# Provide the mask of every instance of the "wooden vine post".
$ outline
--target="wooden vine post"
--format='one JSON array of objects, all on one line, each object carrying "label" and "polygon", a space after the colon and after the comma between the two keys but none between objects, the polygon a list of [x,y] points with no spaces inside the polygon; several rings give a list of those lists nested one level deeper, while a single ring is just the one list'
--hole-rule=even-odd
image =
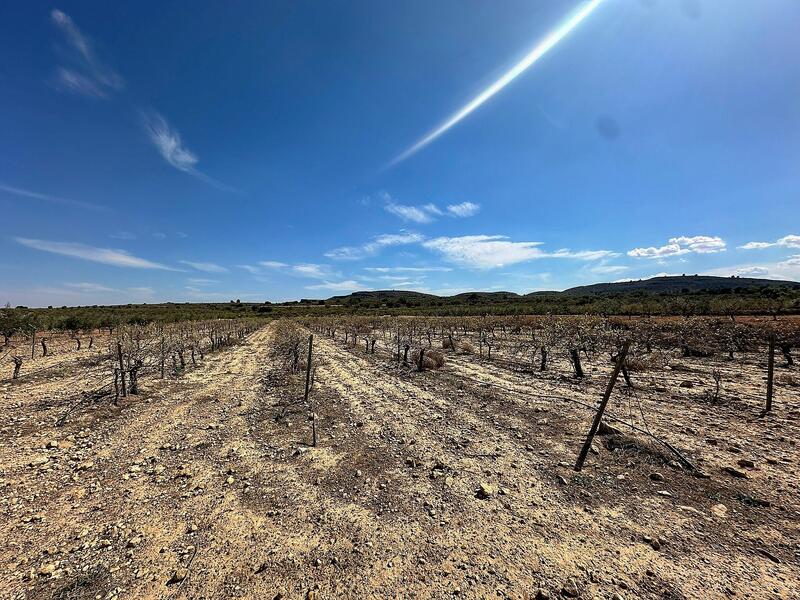
[{"label": "wooden vine post", "polygon": [[424,365],[424,358],[425,348],[421,348],[420,350],[418,366],[418,371],[423,371]]},{"label": "wooden vine post", "polygon": [[771,334],[769,338],[768,358],[767,377],[767,388],[765,413],[772,411],[773,391],[774,363],[775,343],[775,335]]},{"label": "wooden vine post", "polygon": [[119,371],[121,383],[121,393],[122,397],[126,397],[127,393],[126,388],[125,372],[124,365],[122,348],[121,344],[118,340],[117,345],[117,352],[119,364]]},{"label": "wooden vine post", "polygon": [[584,463],[592,444],[595,435],[598,429],[609,400],[616,381],[626,358],[630,344],[630,342],[626,340],[617,358],[617,361],[594,419],[589,431],[585,442],[579,454],[574,470],[578,472],[582,469]]},{"label": "wooden vine post", "polygon": [[[312,362],[313,334],[310,334],[308,342],[308,350],[306,370],[305,388],[304,395],[304,404],[308,403],[309,399],[311,378]],[[312,424],[312,446],[316,447],[317,445],[316,418],[315,407],[312,399],[310,407]]]}]

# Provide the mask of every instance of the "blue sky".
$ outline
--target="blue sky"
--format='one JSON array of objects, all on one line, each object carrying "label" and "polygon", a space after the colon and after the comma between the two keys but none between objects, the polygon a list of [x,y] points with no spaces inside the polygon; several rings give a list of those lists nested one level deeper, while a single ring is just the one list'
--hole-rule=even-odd
[{"label": "blue sky", "polygon": [[321,297],[363,289],[409,289],[447,294],[476,289],[524,292],[671,273],[735,274],[800,279],[800,68],[799,3],[794,0],[629,0],[322,2],[15,2],[0,7],[0,285],[0,302],[33,306],[159,301],[274,300]]}]

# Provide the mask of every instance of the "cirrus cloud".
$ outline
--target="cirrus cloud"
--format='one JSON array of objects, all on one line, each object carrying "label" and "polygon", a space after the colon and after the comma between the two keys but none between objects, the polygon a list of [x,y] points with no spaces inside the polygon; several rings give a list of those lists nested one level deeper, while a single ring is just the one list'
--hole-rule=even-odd
[{"label": "cirrus cloud", "polygon": [[15,241],[24,246],[46,252],[114,266],[132,268],[168,270],[174,271],[178,270],[165,265],[132,255],[125,250],[95,247],[79,243],[51,241],[17,237]]}]

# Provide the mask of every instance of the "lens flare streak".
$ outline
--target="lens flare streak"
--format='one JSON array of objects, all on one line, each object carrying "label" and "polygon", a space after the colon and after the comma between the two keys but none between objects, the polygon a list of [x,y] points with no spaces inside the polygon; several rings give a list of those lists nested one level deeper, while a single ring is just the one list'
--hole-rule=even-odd
[{"label": "lens flare streak", "polygon": [[426,135],[391,162],[390,166],[396,165],[414,154],[438,138],[494,96],[535,63],[582,22],[600,5],[603,0],[589,0],[586,4],[577,10],[555,30],[550,33],[542,40],[521,60],[483,91],[439,126]]}]

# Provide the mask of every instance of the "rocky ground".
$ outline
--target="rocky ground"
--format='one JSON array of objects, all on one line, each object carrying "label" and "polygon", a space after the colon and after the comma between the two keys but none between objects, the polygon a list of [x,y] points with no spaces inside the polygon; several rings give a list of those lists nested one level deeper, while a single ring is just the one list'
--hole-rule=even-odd
[{"label": "rocky ground", "polygon": [[800,502],[798,485],[800,390],[779,385],[774,414],[760,418],[763,370],[757,358],[714,365],[723,372],[723,393],[716,403],[707,399],[709,359],[675,359],[672,370],[634,377],[634,391],[619,387],[608,410],[670,441],[701,473],[691,472],[665,447],[638,431],[599,437],[582,473],[571,469],[593,414],[576,401],[595,405],[605,384],[609,363],[587,364],[588,378],[578,383],[556,364],[547,374],[517,371],[502,363],[449,354],[444,369],[421,373],[400,367],[387,355],[342,347],[342,342],[316,337],[314,398],[318,415],[319,446],[310,448],[311,432],[306,409],[297,403],[299,386],[268,360],[269,326],[237,346],[207,357],[201,366],[176,379],[143,381],[143,394],[123,400],[117,409],[104,402],[78,406],[57,426],[92,368],[91,361],[70,364],[78,371],[0,383],[1,597],[6,598],[330,598],[347,597],[672,598],[797,598],[800,587]]}]

